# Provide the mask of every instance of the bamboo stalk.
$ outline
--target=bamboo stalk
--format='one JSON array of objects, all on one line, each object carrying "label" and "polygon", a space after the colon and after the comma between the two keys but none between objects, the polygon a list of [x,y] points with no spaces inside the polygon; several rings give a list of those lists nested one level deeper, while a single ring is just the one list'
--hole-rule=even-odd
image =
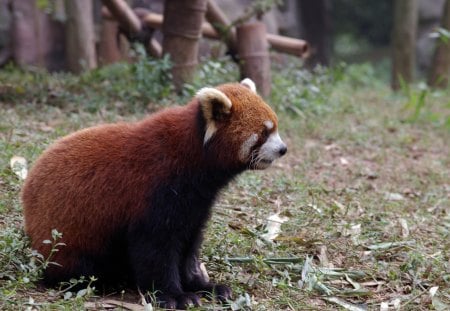
[{"label": "bamboo stalk", "polygon": [[261,22],[255,22],[251,23],[243,24],[237,27],[238,51],[240,62],[241,79],[248,77],[254,81],[260,94],[265,97],[269,96],[271,92],[271,62],[269,52],[269,46],[267,41],[265,24]]},{"label": "bamboo stalk", "polygon": [[202,34],[202,26],[206,9],[206,0],[194,0],[188,1],[166,0],[164,7],[164,19],[162,23],[163,41],[162,40],[163,53],[169,55],[173,64],[172,71],[173,82],[177,91],[181,90],[184,83],[191,82],[194,76],[198,60],[199,40]]}]

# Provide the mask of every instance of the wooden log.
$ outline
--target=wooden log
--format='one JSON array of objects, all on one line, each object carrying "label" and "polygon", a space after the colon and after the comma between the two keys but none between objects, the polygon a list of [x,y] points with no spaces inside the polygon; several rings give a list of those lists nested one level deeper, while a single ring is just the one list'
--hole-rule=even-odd
[{"label": "wooden log", "polygon": [[[145,46],[147,51],[151,56],[159,58],[162,56],[162,47],[156,40],[152,39],[152,32],[149,26],[141,22],[141,17],[150,12],[146,9],[140,8],[136,10],[132,10],[123,0],[103,0],[104,4],[106,1],[109,5],[102,8],[102,17],[108,20],[114,20],[119,22],[120,29],[127,37],[131,41],[137,41],[141,43]],[[121,11],[123,7],[126,7],[125,12]],[[110,8],[114,8],[111,11]]]},{"label": "wooden log", "polygon": [[[146,15],[142,17],[142,22],[149,27],[155,29],[161,29],[163,22],[163,15],[155,13],[149,11]],[[220,39],[220,37],[216,30],[211,26],[211,24],[204,22],[201,26],[201,32],[204,37],[211,39]],[[137,8],[134,10],[142,10],[141,8]]]},{"label": "wooden log", "polygon": [[241,25],[237,27],[238,54],[240,59],[241,78],[245,78],[248,77],[254,81],[260,94],[265,97],[270,95],[271,89],[271,76],[270,59],[268,51],[268,46],[265,23],[260,22],[254,22]]},{"label": "wooden log", "polygon": [[301,58],[307,58],[310,53],[309,44],[304,40],[287,37],[273,34],[267,34],[266,37],[268,42],[273,49],[278,51],[300,57]]},{"label": "wooden log", "polygon": [[198,61],[198,42],[201,36],[201,27],[203,23],[206,10],[206,0],[179,1],[175,0],[166,0],[164,10],[164,20],[162,25],[163,39],[163,53],[170,55],[173,64],[172,71],[173,81],[176,89],[180,91],[184,83],[192,81]]},{"label": "wooden log", "polygon": [[[151,38],[146,38],[144,44],[146,45],[148,53],[153,56],[159,58],[162,56],[162,47],[160,43],[155,39],[153,37],[153,33],[155,28],[151,27],[142,21],[144,17],[150,13],[151,12],[147,9],[143,8],[135,8],[133,10],[141,22],[142,26],[142,30],[141,32],[148,34],[150,34]],[[162,25],[162,20],[161,23]]]},{"label": "wooden log", "polygon": [[126,1],[122,0],[102,0],[102,2],[107,9],[108,9],[111,14],[115,18],[122,28],[122,29],[130,34],[135,35],[141,31],[142,27],[140,20],[129,6]]},{"label": "wooden log", "polygon": [[[308,57],[310,52],[309,44],[304,40],[283,36],[272,34],[265,34],[270,47],[279,52],[281,52],[304,58]],[[160,29],[162,25],[163,21],[163,15],[150,12],[142,18],[142,22],[154,29]],[[222,39],[218,33],[210,23],[203,22],[201,29],[203,36],[210,39]]]},{"label": "wooden log", "polygon": [[[309,44],[304,40],[272,34],[266,34],[267,40],[271,48],[279,52],[290,54],[298,57],[305,58],[309,56],[310,52]],[[163,22],[163,15],[151,12],[146,9],[137,8],[133,10],[140,15],[142,23],[153,29],[161,29]],[[220,40],[221,37],[215,28],[210,23],[204,22],[201,27],[202,35],[207,38]],[[108,19],[113,19],[114,17],[106,10],[102,11],[104,17]],[[229,46],[230,50],[234,49],[233,46]],[[141,13],[146,12],[146,15]],[[232,39],[231,42],[236,39]]]}]

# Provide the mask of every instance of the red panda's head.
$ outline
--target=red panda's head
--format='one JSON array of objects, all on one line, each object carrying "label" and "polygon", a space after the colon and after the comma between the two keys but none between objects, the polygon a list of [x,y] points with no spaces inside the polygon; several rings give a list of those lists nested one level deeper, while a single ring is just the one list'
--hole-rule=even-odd
[{"label": "red panda's head", "polygon": [[213,88],[205,87],[197,93],[196,97],[199,102],[205,121],[204,145],[212,144],[217,153],[216,158],[226,166],[233,166],[254,169],[265,169],[276,159],[284,155],[287,151],[287,147],[278,134],[278,123],[277,116],[256,92],[255,84],[249,79],[245,79],[240,83],[226,84]]}]

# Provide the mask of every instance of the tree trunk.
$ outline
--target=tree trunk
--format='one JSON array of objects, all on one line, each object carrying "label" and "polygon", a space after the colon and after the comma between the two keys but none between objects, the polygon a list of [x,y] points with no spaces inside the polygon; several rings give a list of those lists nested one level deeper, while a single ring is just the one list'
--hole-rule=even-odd
[{"label": "tree trunk", "polygon": [[415,68],[415,50],[418,15],[418,0],[394,0],[394,17],[392,37],[392,78],[391,85],[394,90],[398,90],[400,86],[401,79],[407,83],[413,81]]},{"label": "tree trunk", "polygon": [[[431,70],[429,75],[428,84],[433,87],[438,87],[443,88],[447,87],[449,82],[450,70],[450,40],[448,37],[446,40],[438,38],[437,40],[435,53],[432,62]],[[444,5],[443,17],[442,18],[441,27],[446,30],[450,32],[450,0],[447,0]]]},{"label": "tree trunk", "polygon": [[331,8],[331,3],[327,0],[317,0],[313,1],[309,0],[301,0],[297,6],[301,20],[302,36],[309,44],[311,53],[305,64],[308,68],[313,68],[317,65],[322,65],[327,66],[330,64],[331,48],[332,44],[331,39],[331,16],[330,12]]},{"label": "tree trunk", "polygon": [[[12,57],[20,67],[35,66],[44,67],[49,70],[61,70],[65,69],[64,25],[63,21],[56,16],[53,16],[37,8],[35,0],[24,0],[20,1],[11,1],[12,15],[11,38],[11,51]],[[57,13],[59,1],[55,1],[55,15]]]},{"label": "tree trunk", "polygon": [[36,6],[35,1],[30,0],[28,1],[13,1],[12,4],[13,19],[12,24],[12,47],[14,60],[20,67],[32,66],[36,66],[42,63],[43,61],[39,56],[39,35],[37,31],[38,27],[36,28],[38,11]]},{"label": "tree trunk", "polygon": [[11,32],[12,26],[11,28],[12,22],[12,5],[10,0],[0,0],[0,67],[7,63],[11,59],[13,54],[12,51],[11,36],[12,30]]},{"label": "tree trunk", "polygon": [[177,90],[181,90],[183,84],[192,80],[194,75],[198,59],[198,42],[201,35],[201,28],[206,10],[207,0],[201,0],[183,1],[175,0],[165,0],[164,19],[162,29],[164,35],[163,42],[163,53],[170,55],[173,65],[172,72],[174,84]]},{"label": "tree trunk", "polygon": [[72,71],[78,73],[86,70],[95,68],[97,64],[95,46],[95,38],[93,18],[93,4],[92,0],[79,0],[75,1],[71,0],[66,0],[66,12],[67,16],[66,35],[66,45],[68,68]]}]

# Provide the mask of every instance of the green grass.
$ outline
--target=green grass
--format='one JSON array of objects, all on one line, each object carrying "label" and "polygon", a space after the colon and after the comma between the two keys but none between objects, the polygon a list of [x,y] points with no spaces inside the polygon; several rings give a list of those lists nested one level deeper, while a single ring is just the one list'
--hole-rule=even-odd
[{"label": "green grass", "polygon": [[[382,303],[399,304],[402,310],[438,310],[443,304],[450,305],[450,122],[449,90],[439,92],[414,86],[405,87],[402,94],[393,94],[368,65],[322,69],[312,74],[301,70],[293,61],[289,66],[279,66],[273,72],[273,96],[267,100],[278,111],[282,135],[289,146],[288,154],[266,171],[245,173],[234,181],[217,202],[202,250],[202,258],[213,280],[230,284],[235,293],[234,308],[260,310],[349,310],[349,306],[379,310]],[[10,168],[9,161],[15,155],[24,157],[30,165],[55,138],[97,123],[135,120],[160,107],[185,101],[199,87],[238,79],[236,67],[225,60],[205,62],[197,79],[179,96],[172,92],[166,73],[167,63],[141,61],[133,65],[118,64],[78,76],[66,75],[50,75],[44,72],[25,72],[10,68],[0,71],[0,200],[0,310],[24,309],[29,306],[44,310],[98,308],[109,298],[90,291],[72,292],[70,284],[51,290],[36,286],[46,259],[31,250],[23,233],[19,192],[22,183]],[[272,242],[263,239],[267,217],[277,212],[289,218],[281,227],[281,234]],[[139,296],[126,290],[113,296],[114,301],[139,304]],[[437,294],[431,298],[430,289],[437,286]],[[146,76],[158,68],[156,77]]]}]

